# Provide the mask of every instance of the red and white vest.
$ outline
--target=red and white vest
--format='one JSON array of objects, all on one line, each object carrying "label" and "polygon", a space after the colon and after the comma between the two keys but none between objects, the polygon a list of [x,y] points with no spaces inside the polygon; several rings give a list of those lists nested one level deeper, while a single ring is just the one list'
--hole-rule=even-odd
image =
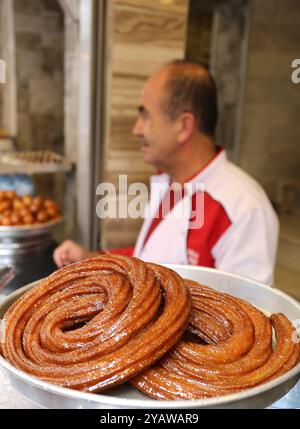
[{"label": "red and white vest", "polygon": [[[279,229],[278,219],[264,191],[256,181],[239,168],[227,160],[225,151],[221,151],[208,165],[189,181],[190,186],[185,195],[174,207],[155,227],[148,238],[148,233],[154,218],[169,188],[170,178],[166,173],[151,177],[151,197],[147,209],[149,215],[145,219],[139,234],[134,251],[134,255],[142,260],[156,263],[189,264],[212,266],[221,270],[235,273],[250,277],[267,284],[273,284],[273,272],[275,263]],[[203,226],[195,230],[190,230],[190,215],[192,207],[193,190],[197,184],[204,184],[204,211]],[[156,192],[158,185],[162,192]]]}]

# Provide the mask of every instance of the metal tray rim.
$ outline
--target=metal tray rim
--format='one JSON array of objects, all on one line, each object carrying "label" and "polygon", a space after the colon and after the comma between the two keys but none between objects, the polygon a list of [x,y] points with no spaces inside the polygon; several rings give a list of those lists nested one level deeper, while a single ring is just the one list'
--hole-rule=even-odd
[{"label": "metal tray rim", "polygon": [[245,399],[249,399],[254,396],[261,394],[283,383],[300,372],[300,363],[285,374],[275,379],[261,385],[238,392],[233,394],[210,398],[195,400],[174,400],[166,401],[150,399],[145,395],[145,399],[136,399],[115,397],[108,395],[88,393],[62,387],[45,382],[14,367],[0,355],[0,366],[12,373],[18,378],[34,387],[65,397],[84,400],[98,403],[104,405],[127,407],[148,408],[193,408],[222,405],[231,403]]},{"label": "metal tray rim", "polygon": [[272,290],[276,294],[285,298],[292,302],[298,307],[300,312],[300,302],[291,296],[275,287],[267,285],[263,283],[257,281],[250,277],[244,276],[226,271],[223,271],[219,269],[202,267],[198,266],[191,266],[176,264],[160,264],[174,270],[188,267],[189,271],[193,271],[197,272],[198,271],[222,274],[223,277],[234,278],[242,281],[246,280],[266,290]]},{"label": "metal tray rim", "polygon": [[0,226],[0,236],[2,234],[1,233],[20,232],[28,232],[35,231],[41,229],[46,229],[50,227],[54,226],[62,222],[64,218],[65,217],[61,216],[51,221],[43,223],[39,223],[31,225],[10,226]]}]

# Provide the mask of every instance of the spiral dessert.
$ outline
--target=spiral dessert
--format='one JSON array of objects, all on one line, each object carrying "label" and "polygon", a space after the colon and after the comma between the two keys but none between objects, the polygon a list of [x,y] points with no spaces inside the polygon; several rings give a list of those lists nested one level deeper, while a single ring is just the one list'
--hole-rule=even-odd
[{"label": "spiral dessert", "polygon": [[40,282],[37,286],[29,290],[11,306],[4,316],[4,330],[1,347],[3,356],[16,367],[43,380],[65,387],[91,392],[99,392],[129,379],[149,367],[164,355],[177,343],[185,329],[188,322],[190,311],[190,300],[188,290],[182,278],[173,271],[163,267],[154,265],[149,266],[138,259],[114,255],[101,255],[101,256],[64,267]]},{"label": "spiral dessert", "polygon": [[[186,333],[175,348],[152,367],[130,381],[133,386],[153,398],[166,400],[183,399],[197,399],[224,395],[237,392],[266,382],[284,373],[294,366],[299,359],[299,345],[291,340],[294,330],[288,319],[283,314],[272,314],[270,318],[247,302],[224,293],[217,292],[212,289],[186,279],[192,298],[192,309],[190,322]],[[276,339],[276,344],[273,349],[272,340],[272,327],[274,328]]]}]

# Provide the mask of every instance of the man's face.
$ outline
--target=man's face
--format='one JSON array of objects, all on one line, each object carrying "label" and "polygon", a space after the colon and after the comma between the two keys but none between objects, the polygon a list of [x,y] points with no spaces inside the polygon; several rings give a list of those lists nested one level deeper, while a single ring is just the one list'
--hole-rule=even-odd
[{"label": "man's face", "polygon": [[164,167],[169,165],[174,158],[178,150],[177,135],[177,126],[176,121],[172,121],[168,116],[163,108],[162,103],[165,96],[164,86],[167,75],[166,71],[161,71],[147,81],[141,93],[138,117],[132,133],[140,139],[140,149],[145,162],[151,164],[164,171]]}]

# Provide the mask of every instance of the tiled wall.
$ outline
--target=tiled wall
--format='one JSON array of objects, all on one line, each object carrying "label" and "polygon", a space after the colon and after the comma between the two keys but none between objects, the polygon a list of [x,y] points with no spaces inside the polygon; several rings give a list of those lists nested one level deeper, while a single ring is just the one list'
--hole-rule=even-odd
[{"label": "tiled wall", "polygon": [[272,199],[276,199],[278,185],[285,177],[300,178],[300,126],[299,122],[300,114],[300,84],[296,85],[291,80],[292,69],[291,65],[293,58],[300,58],[300,11],[299,2],[292,0],[253,0],[252,3],[248,63],[246,73],[246,86],[245,103],[243,111],[243,125],[240,152],[240,165],[256,178],[265,188]]},{"label": "tiled wall", "polygon": [[[108,59],[108,89],[107,111],[109,115],[107,119],[107,135],[104,156],[105,169],[104,174],[104,180],[117,184],[119,174],[128,174],[128,184],[136,181],[148,183],[149,175],[153,173],[153,169],[145,165],[139,152],[139,147],[137,139],[133,137],[131,132],[137,115],[137,109],[140,90],[147,77],[157,70],[165,63],[174,59],[184,57],[187,18],[188,10],[188,0],[176,0],[170,5],[159,1],[137,0],[114,0],[111,12],[112,29],[110,39],[110,55]],[[140,220],[121,219],[119,220],[106,220],[101,222],[102,238],[102,245],[109,247],[134,244],[141,222]]]}]

